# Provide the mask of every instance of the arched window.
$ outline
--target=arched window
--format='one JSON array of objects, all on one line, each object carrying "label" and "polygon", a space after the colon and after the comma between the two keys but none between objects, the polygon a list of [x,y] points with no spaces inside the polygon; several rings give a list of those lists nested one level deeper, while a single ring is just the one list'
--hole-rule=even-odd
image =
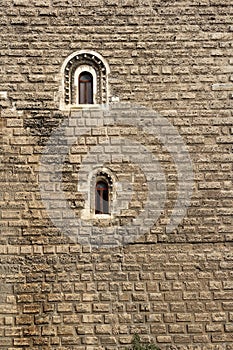
[{"label": "arched window", "polygon": [[62,66],[62,90],[60,108],[63,109],[68,109],[72,107],[78,107],[85,104],[104,105],[108,103],[109,97],[108,76],[110,71],[108,64],[101,55],[93,51],[81,50],[70,55],[64,62]]},{"label": "arched window", "polygon": [[95,214],[109,214],[109,188],[108,183],[103,180],[99,180],[101,181],[97,181],[96,185],[95,196]]},{"label": "arched window", "polygon": [[93,77],[91,73],[87,72],[82,72],[79,76],[79,104],[93,104]]}]

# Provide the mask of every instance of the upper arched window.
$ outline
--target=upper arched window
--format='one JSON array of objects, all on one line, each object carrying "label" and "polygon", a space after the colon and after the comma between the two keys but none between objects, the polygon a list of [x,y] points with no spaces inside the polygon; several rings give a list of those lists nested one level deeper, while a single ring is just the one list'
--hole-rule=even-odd
[{"label": "upper arched window", "polygon": [[109,66],[102,56],[95,52],[81,50],[83,51],[76,52],[69,56],[65,61],[62,67],[62,90],[61,109],[66,109],[72,107],[76,107],[91,104],[104,104],[108,103],[109,94],[108,83]]},{"label": "upper arched window", "polygon": [[79,78],[78,86],[79,92],[79,104],[93,104],[93,77],[91,73],[87,72],[83,71],[85,72],[80,73]]}]

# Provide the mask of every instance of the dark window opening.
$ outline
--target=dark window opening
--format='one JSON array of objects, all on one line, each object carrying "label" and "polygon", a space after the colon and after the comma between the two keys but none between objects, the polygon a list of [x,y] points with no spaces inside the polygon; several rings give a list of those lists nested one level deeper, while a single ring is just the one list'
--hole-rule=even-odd
[{"label": "dark window opening", "polygon": [[79,104],[93,104],[93,77],[91,73],[87,72],[82,72],[79,76]]},{"label": "dark window opening", "polygon": [[109,187],[106,181],[101,180],[96,183],[95,200],[95,214],[108,214],[109,212]]}]

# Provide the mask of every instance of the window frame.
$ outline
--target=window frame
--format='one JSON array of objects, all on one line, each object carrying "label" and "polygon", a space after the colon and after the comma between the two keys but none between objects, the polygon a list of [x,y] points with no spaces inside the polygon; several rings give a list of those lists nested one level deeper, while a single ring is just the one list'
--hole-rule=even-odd
[{"label": "window frame", "polygon": [[[115,215],[116,207],[117,203],[116,202],[116,194],[118,183],[116,176],[113,174],[111,170],[105,167],[100,168],[96,168],[91,171],[90,172],[88,177],[82,179],[81,183],[79,178],[78,183],[78,191],[84,195],[85,206],[81,212],[81,218],[84,220],[90,220],[94,219],[107,220],[112,219]],[[108,196],[109,201],[108,202],[109,207],[108,210],[108,214],[95,214],[95,205],[96,185],[98,181],[103,181],[107,183],[109,191]]]},{"label": "window frame", "polygon": [[[61,78],[61,86],[59,94],[60,98],[60,110],[66,111],[71,109],[82,108],[98,108],[105,105],[109,103],[110,91],[108,82],[108,78],[110,71],[109,65],[105,59],[98,53],[94,51],[90,50],[79,50],[81,51],[76,51],[69,55],[64,61],[62,65],[60,74]],[[85,70],[89,72],[93,75],[93,104],[79,104],[78,87],[78,77],[82,70]]]}]

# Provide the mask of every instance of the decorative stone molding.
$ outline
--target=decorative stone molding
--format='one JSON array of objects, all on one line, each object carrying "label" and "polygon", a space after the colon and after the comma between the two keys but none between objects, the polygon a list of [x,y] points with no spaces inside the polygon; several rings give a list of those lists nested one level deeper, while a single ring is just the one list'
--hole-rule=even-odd
[{"label": "decorative stone molding", "polygon": [[66,58],[62,66],[61,72],[62,78],[62,91],[60,107],[61,110],[68,109],[77,107],[89,107],[94,106],[92,105],[80,105],[78,101],[79,101],[79,97],[78,80],[80,73],[86,71],[92,74],[93,78],[93,97],[94,105],[104,105],[108,103],[109,99],[108,76],[110,71],[109,66],[105,59],[99,54],[93,51],[85,50],[75,52]]}]

